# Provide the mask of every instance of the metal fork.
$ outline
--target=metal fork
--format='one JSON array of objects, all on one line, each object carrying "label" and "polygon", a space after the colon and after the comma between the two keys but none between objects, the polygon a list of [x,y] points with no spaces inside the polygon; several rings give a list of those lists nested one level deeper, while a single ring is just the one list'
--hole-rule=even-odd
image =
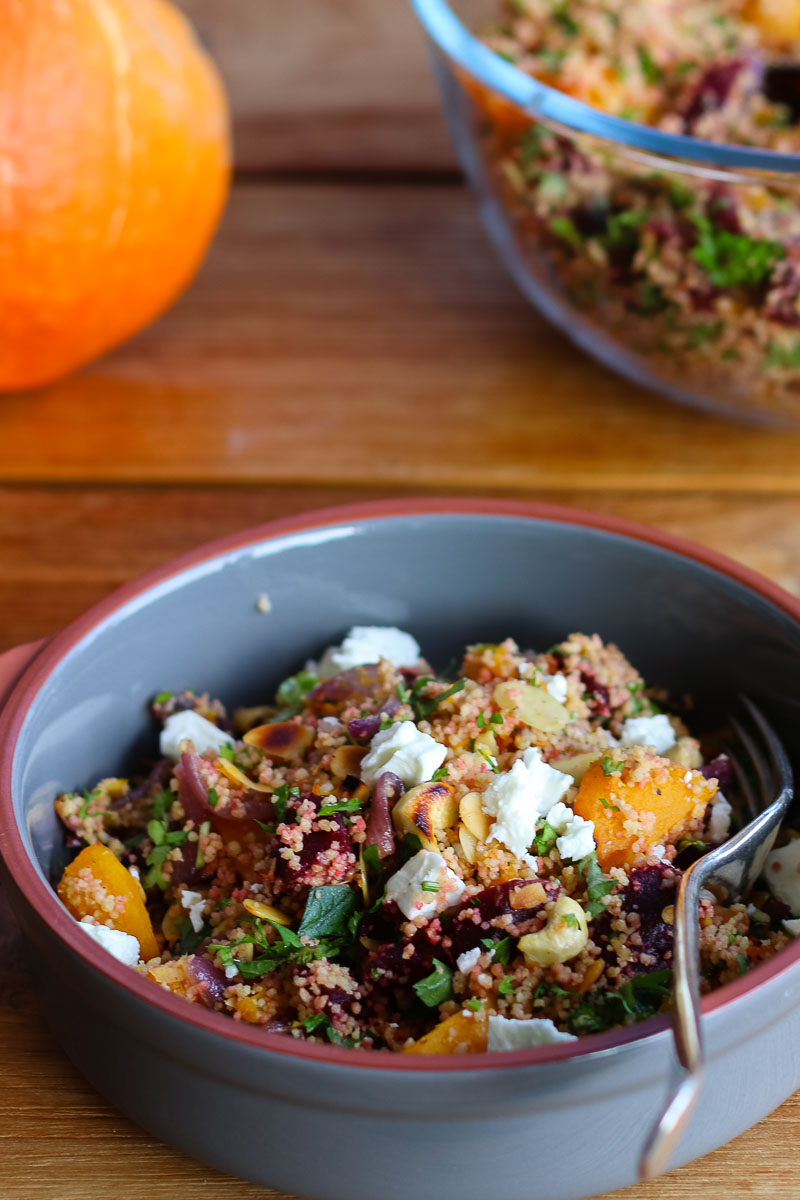
[{"label": "metal fork", "polygon": [[793,794],[792,769],[781,742],[757,707],[747,697],[739,696],[739,713],[729,719],[737,740],[737,748],[728,752],[737,781],[753,817],[732,839],[709,852],[691,865],[683,876],[676,901],[674,921],[672,1024],[676,1057],[667,1101],[646,1142],[640,1161],[640,1178],[650,1179],[665,1170],[687,1126],[702,1087],[705,1064],[700,1005],[699,903],[701,889],[708,884],[722,902],[744,897],[761,874]]}]

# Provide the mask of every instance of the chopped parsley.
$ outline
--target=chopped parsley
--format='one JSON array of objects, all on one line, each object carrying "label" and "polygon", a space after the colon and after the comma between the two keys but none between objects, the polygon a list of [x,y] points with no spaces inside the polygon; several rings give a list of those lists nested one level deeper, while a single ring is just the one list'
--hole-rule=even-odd
[{"label": "chopped parsley", "polygon": [[562,3],[554,10],[552,15],[554,20],[559,26],[564,33],[571,37],[576,36],[580,31],[580,27],[577,22],[573,19],[569,12],[567,3]]},{"label": "chopped parsley", "polygon": [[516,987],[512,976],[505,976],[500,982],[497,989],[499,995],[508,996],[513,996],[516,992]]},{"label": "chopped parsley", "polygon": [[496,758],[482,747],[475,747],[480,756],[486,761],[493,773],[500,773],[500,769]]},{"label": "chopped parsley", "polygon": [[652,85],[656,85],[662,80],[662,71],[654,61],[648,49],[643,46],[637,46],[637,54],[639,65],[646,82]]},{"label": "chopped parsley", "polygon": [[449,771],[445,766],[439,768],[432,774],[431,779],[434,782],[438,782],[445,778],[449,777]]},{"label": "chopped parsley", "polygon": [[322,805],[319,810],[317,816],[320,818],[328,817],[340,812],[347,813],[359,812],[363,804],[357,797],[353,797],[342,800],[333,800]]},{"label": "chopped parsley", "polygon": [[318,939],[332,937],[340,937],[348,934],[348,923],[356,908],[356,896],[349,886],[345,884],[321,886],[312,888],[307,901],[305,911],[298,931],[301,936]]},{"label": "chopped parsley", "polygon": [[89,805],[94,801],[98,799],[100,795],[100,789],[96,788],[90,793],[85,787],[82,792],[83,802],[80,808],[78,815],[81,820],[86,819],[89,815]]},{"label": "chopped parsley", "polygon": [[551,219],[549,226],[551,232],[562,241],[574,248],[580,248],[583,241],[582,237],[577,227],[571,218],[564,216],[558,216]]},{"label": "chopped parsley", "polygon": [[610,776],[621,771],[624,763],[615,761],[610,755],[604,755],[601,760],[601,766],[604,776]]},{"label": "chopped parsley", "polygon": [[153,843],[153,847],[145,860],[146,865],[150,868],[143,882],[146,889],[155,886],[165,889],[167,882],[163,874],[163,865],[169,855],[174,848],[183,844],[188,840],[188,833],[183,830],[169,831],[163,821],[153,819],[148,822],[147,833]]},{"label": "chopped parsley", "polygon": [[426,719],[432,716],[443,702],[466,688],[466,679],[460,679],[451,685],[444,691],[432,697],[428,697],[422,694],[434,680],[430,677],[420,677],[412,686],[409,699],[416,721]]},{"label": "chopped parsley", "polygon": [[433,959],[433,972],[413,985],[414,991],[423,1004],[430,1008],[437,1007],[452,996],[452,970],[438,959]]},{"label": "chopped parsley", "polygon": [[219,756],[229,761],[234,762],[234,752],[232,743],[228,742],[219,747]]},{"label": "chopped parsley", "polygon": [[510,960],[513,946],[513,942],[511,937],[506,937],[496,942],[489,938],[482,939],[481,944],[484,948],[493,951],[493,961],[501,965],[508,965]]},{"label": "chopped parsley", "polygon": [[423,892],[436,893],[440,892],[440,885],[438,882],[427,880],[423,880],[421,884],[421,889]]},{"label": "chopped parsley", "polygon": [[615,805],[610,803],[605,797],[599,797],[600,802],[603,807],[608,810],[615,812],[620,812],[619,807]]},{"label": "chopped parsley", "polygon": [[615,888],[615,881],[604,876],[598,862],[596,850],[580,861],[578,865],[580,874],[586,879],[588,904],[584,907],[591,917],[596,917],[604,910],[605,906],[601,899]]},{"label": "chopped parsley", "polygon": [[536,851],[537,855],[544,856],[555,846],[558,835],[557,830],[545,820],[542,825],[538,830],[533,844]]},{"label": "chopped parsley", "polygon": [[776,262],[785,257],[785,249],[781,243],[770,240],[758,240],[714,226],[707,215],[695,213],[690,215],[698,234],[697,244],[691,252],[692,258],[704,269],[713,287],[724,288],[741,286],[752,287],[760,285],[769,277]]},{"label": "chopped parsley", "polygon": [[629,1016],[638,1022],[657,1013],[661,1009],[664,998],[671,994],[671,969],[665,968],[633,977],[614,992],[602,992],[593,996],[586,996],[569,1017],[573,1032],[581,1034],[603,1031],[615,1025],[624,1024]]},{"label": "chopped parsley", "polygon": [[281,707],[272,719],[275,722],[288,720],[302,711],[305,701],[305,697],[318,683],[317,677],[307,671],[302,671],[283,680],[276,691],[276,697]]},{"label": "chopped parsley", "polygon": [[775,368],[788,370],[800,368],[800,342],[796,342],[788,347],[776,342],[772,341],[768,344],[764,362],[768,368]]},{"label": "chopped parsley", "polygon": [[211,807],[214,807],[218,804],[219,798],[217,790],[214,788],[210,788],[208,794],[208,802]]},{"label": "chopped parsley", "polygon": [[483,1005],[483,1002],[480,998],[472,997],[466,1001],[465,1007],[471,1011],[476,1012],[480,1011]]},{"label": "chopped parsley", "polygon": [[153,702],[156,704],[163,704],[168,702],[172,697],[174,693],[171,691],[165,691],[156,695]]},{"label": "chopped parsley", "polygon": [[[198,844],[195,865],[198,869],[205,865],[205,859],[200,848],[199,839],[198,837]],[[207,836],[210,832],[210,822],[206,821],[201,823],[199,830],[199,836]]]}]

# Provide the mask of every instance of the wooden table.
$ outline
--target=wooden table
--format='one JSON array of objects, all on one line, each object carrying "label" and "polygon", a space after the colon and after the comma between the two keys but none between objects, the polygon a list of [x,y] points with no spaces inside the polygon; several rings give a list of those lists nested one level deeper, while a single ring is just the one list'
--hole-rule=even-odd
[{"label": "wooden table", "polygon": [[[377,0],[341,0],[335,11],[355,28],[362,7],[385,55],[360,81],[354,99],[319,49],[318,91],[304,92],[302,113],[286,105],[286,61],[273,54],[271,72],[255,51],[268,8],[270,19],[285,21],[288,10],[313,9],[323,47],[332,48],[341,29],[320,1],[231,0],[225,22],[212,0],[184,0],[222,60],[234,93],[244,175],[236,185],[219,238],[195,286],[162,321],[84,373],[35,396],[0,398],[0,649],[52,633],[126,579],[201,541],[283,514],[362,498],[437,492],[527,496],[620,514],[668,528],[735,556],[800,596],[800,435],[752,431],[676,408],[622,382],[578,354],[529,310],[500,269],[483,239],[472,202],[451,171],[416,36],[401,5],[390,22]],[[71,1068],[43,1025],[27,983],[10,913],[0,908],[0,1194],[11,1200],[166,1200],[180,1194],[230,1200],[278,1195],[220,1175],[156,1143],[99,1099]],[[754,1130],[695,1164],[624,1194],[631,1200],[725,1200],[734,1196],[795,1200],[800,1191],[796,1152],[800,1130],[800,1093]],[[294,71],[314,65],[305,42],[279,26]],[[253,101],[256,80],[270,79],[267,101]],[[344,47],[347,72],[360,56]]]}]

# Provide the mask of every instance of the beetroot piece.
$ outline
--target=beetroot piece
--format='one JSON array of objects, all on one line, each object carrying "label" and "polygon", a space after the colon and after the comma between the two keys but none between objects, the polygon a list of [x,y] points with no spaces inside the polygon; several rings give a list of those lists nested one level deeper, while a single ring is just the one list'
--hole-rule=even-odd
[{"label": "beetroot piece", "polygon": [[700,772],[706,779],[717,778],[719,789],[723,793],[729,791],[733,782],[732,769],[730,759],[725,755],[721,755],[700,768]]},{"label": "beetroot piece", "polygon": [[[510,901],[512,893],[526,887],[532,881],[515,880],[491,886],[460,906],[453,918],[448,937],[443,942],[453,962],[462,954],[480,945],[485,938],[499,941],[508,936],[520,937],[523,933],[534,932],[544,924],[545,902],[529,908],[514,909]],[[556,881],[541,881],[548,901],[556,900],[562,890]],[[498,924],[498,918],[510,916],[512,920]]]},{"label": "beetroot piece", "polygon": [[703,74],[689,99],[684,116],[686,126],[689,131],[694,123],[704,114],[722,108],[728,99],[739,74],[748,65],[745,59],[736,59],[711,67]]},{"label": "beetroot piece", "polygon": [[380,858],[384,858],[394,853],[394,836],[391,815],[391,809],[404,793],[404,784],[397,775],[387,771],[379,776],[373,792],[366,832],[365,846],[376,845]]},{"label": "beetroot piece", "polygon": [[580,673],[580,677],[588,695],[588,704],[595,714],[600,717],[607,717],[611,715],[609,688],[600,683],[593,672],[583,669]]},{"label": "beetroot piece", "polygon": [[800,305],[800,263],[797,248],[792,248],[791,257],[778,264],[775,268],[771,280],[765,306],[765,317],[788,327],[800,327],[800,313],[797,309]]},{"label": "beetroot piece", "polygon": [[202,995],[203,1004],[212,1009],[223,1002],[224,994],[230,983],[226,978],[223,971],[212,964],[209,960],[198,955],[192,955],[189,960],[189,968],[195,982],[199,985],[205,985]]},{"label": "beetroot piece", "polygon": [[130,790],[128,794],[113,801],[111,807],[118,808],[128,805],[132,802],[148,797],[153,793],[167,787],[172,765],[168,759],[163,758],[157,761],[146,778],[139,784]]},{"label": "beetroot piece", "polygon": [[178,860],[170,862],[171,868],[171,882],[174,887],[185,884],[191,887],[203,876],[203,868],[197,866],[198,850],[198,843],[187,842],[178,848],[181,856]]},{"label": "beetroot piece", "polygon": [[[672,926],[666,923],[662,916],[663,910],[674,903],[675,891],[681,875],[666,863],[633,869],[630,873],[630,881],[622,897],[623,913],[638,915],[638,937],[633,934],[628,943],[631,954],[624,973],[628,976],[659,969],[670,964],[672,956],[673,934]],[[603,955],[607,962],[615,962],[617,956],[611,945],[612,934],[608,916],[604,913],[593,927],[592,938],[597,944],[603,946]],[[642,954],[653,957],[646,962],[639,961]]]},{"label": "beetroot piece", "polygon": [[324,818],[325,828],[320,828],[318,820],[313,819],[311,831],[301,832],[297,825],[289,824],[299,808],[311,802],[317,812],[323,803],[319,797],[308,794],[290,800],[286,823],[280,826],[272,847],[275,865],[275,892],[290,893],[300,891],[308,887],[340,884],[349,881],[355,873],[357,862],[353,841],[343,816],[340,812]]}]

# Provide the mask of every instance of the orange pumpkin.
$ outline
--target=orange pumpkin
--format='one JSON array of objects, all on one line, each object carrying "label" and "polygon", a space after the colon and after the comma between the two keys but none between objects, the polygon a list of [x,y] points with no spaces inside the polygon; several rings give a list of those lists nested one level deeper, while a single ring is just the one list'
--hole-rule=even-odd
[{"label": "orange pumpkin", "polygon": [[220,79],[185,18],[166,0],[63,0],[54,5],[0,0],[0,295],[3,329],[0,341],[0,391],[29,389],[55,380],[111,348],[147,324],[179,295],[197,270],[221,214],[228,187],[230,153],[227,104]]},{"label": "orange pumpkin", "polygon": [[130,934],[138,938],[142,960],[146,961],[159,954],[159,949],[146,907],[143,888],[107,846],[98,842],[85,847],[65,869],[58,885],[58,894],[70,913],[79,920],[89,916],[104,926],[110,921],[113,928]]},{"label": "orange pumpkin", "polygon": [[701,815],[717,788],[716,782],[704,779],[698,772],[687,772],[686,768],[659,760],[654,762],[648,776],[640,779],[641,765],[634,760],[633,767],[625,763],[621,772],[606,776],[599,761],[590,766],[583,778],[574,805],[575,814],[594,822],[598,860],[602,868],[619,867],[628,868],[643,850],[663,841],[670,833],[683,827],[695,816]]}]

